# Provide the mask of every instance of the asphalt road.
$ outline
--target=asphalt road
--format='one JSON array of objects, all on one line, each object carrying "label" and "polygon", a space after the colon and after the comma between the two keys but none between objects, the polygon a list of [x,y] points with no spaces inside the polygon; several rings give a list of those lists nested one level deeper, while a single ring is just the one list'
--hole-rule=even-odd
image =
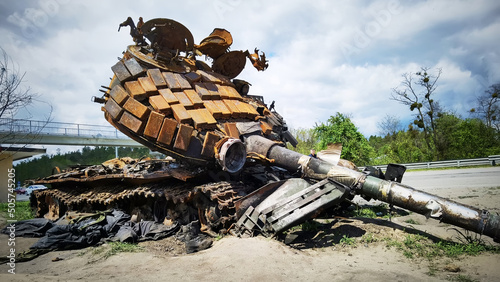
[{"label": "asphalt road", "polygon": [[405,173],[403,178],[402,183],[423,191],[453,188],[489,188],[500,187],[500,166],[493,167],[470,168],[458,169],[435,170],[417,171],[410,171]]}]

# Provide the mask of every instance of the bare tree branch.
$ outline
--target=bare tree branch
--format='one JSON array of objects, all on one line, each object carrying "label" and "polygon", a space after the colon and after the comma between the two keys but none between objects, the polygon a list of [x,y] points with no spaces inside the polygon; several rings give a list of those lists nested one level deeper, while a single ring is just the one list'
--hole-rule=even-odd
[{"label": "bare tree branch", "polygon": [[[32,92],[30,87],[23,87],[23,81],[25,77],[25,72],[21,72],[18,67],[0,46],[0,51],[1,55],[0,60],[0,130],[3,136],[0,140],[0,144],[8,144],[6,148],[4,145],[3,148],[11,149],[16,145],[21,145],[21,147],[17,146],[15,149],[27,147],[26,143],[30,143],[37,138],[39,131],[49,122],[52,111],[52,107],[51,104],[47,119],[42,126],[37,128],[38,131],[24,132],[18,130],[14,125],[14,117],[21,109],[25,109],[36,101],[39,102],[43,102],[38,100],[39,95]],[[27,142],[23,144],[13,144],[9,141],[11,136],[15,135],[19,136],[19,134],[26,134],[25,138],[21,138]]]},{"label": "bare tree branch", "polygon": [[490,86],[481,96],[477,97],[477,107],[470,111],[474,113],[485,122],[487,126],[495,128],[500,132],[500,83],[497,83]]},{"label": "bare tree branch", "polygon": [[393,115],[386,114],[384,118],[379,122],[378,121],[377,126],[379,129],[379,133],[382,137],[383,136],[395,135],[398,131],[402,130],[401,122],[399,118]]}]

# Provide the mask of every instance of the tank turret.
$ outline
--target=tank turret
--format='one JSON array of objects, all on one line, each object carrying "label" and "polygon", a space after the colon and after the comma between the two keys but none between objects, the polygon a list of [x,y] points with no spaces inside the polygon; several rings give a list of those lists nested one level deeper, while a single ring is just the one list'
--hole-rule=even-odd
[{"label": "tank turret", "polygon": [[[180,161],[198,165],[212,166],[217,162],[223,170],[233,173],[240,171],[246,160],[246,151],[240,140],[241,135],[256,132],[277,143],[296,142],[288,131],[285,123],[280,115],[267,107],[262,97],[249,95],[250,82],[234,79],[243,69],[248,59],[257,70],[262,71],[269,67],[264,54],[257,49],[252,55],[247,51],[228,51],[233,41],[231,34],[227,30],[217,28],[197,45],[188,29],[178,22],[168,19],[154,19],[136,26],[130,18],[119,26],[130,26],[135,45],[128,46],[122,58],[111,68],[114,75],[109,87],[104,87],[105,96],[93,100],[104,104],[103,109],[106,120],[131,138],[151,149],[168,155]],[[213,63],[209,66],[206,62],[197,59],[198,54],[209,58]]]}]

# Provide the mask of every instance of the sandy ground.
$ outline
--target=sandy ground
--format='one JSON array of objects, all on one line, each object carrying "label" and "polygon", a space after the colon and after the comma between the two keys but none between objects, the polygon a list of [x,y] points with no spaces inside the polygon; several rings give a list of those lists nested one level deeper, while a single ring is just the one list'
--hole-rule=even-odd
[{"label": "sandy ground", "polygon": [[[193,254],[182,254],[182,245],[173,238],[140,243],[144,250],[136,253],[120,253],[105,259],[95,247],[79,250],[51,252],[28,262],[16,263],[16,275],[8,274],[9,265],[0,265],[0,281],[151,281],[155,280],[166,281],[451,281],[500,281],[500,254],[483,254],[452,259],[444,257],[430,261],[424,258],[408,258],[395,248],[387,248],[384,238],[402,239],[415,228],[428,236],[456,240],[457,232],[450,229],[450,226],[417,214],[412,213],[405,216],[389,219],[336,219],[330,218],[318,220],[318,229],[311,232],[297,232],[298,238],[288,245],[283,240],[271,239],[263,237],[239,238],[228,236],[214,242],[212,248]],[[440,190],[441,195],[462,203],[472,205],[480,204],[481,208],[486,208],[499,211],[500,195],[500,187],[486,187],[476,189],[462,188],[450,190],[446,189]],[[16,252],[28,248],[38,239],[28,238],[16,238]],[[0,234],[0,252],[2,256],[8,252],[7,235]],[[341,245],[341,238],[345,235],[358,241],[355,246]],[[373,242],[362,242],[365,234],[372,234],[379,241]],[[411,225],[405,222],[410,218],[420,223]],[[490,240],[486,238],[487,242],[498,246]]]}]

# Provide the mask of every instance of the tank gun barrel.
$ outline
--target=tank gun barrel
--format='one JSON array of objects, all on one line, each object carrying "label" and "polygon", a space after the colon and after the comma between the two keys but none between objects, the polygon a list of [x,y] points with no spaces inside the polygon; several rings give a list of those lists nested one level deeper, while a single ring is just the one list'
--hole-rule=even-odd
[{"label": "tank gun barrel", "polygon": [[486,210],[482,210],[430,194],[418,190],[406,185],[369,176],[366,177],[359,193],[412,211],[421,214],[440,220],[442,222],[447,223],[494,238],[497,243],[500,239],[500,215],[491,213]]},{"label": "tank gun barrel", "polygon": [[500,238],[500,216],[495,214],[456,202],[434,195],[423,192],[403,184],[374,177],[358,171],[332,164],[319,159],[309,157],[287,149],[259,136],[251,136],[246,138],[247,151],[258,153],[274,160],[274,164],[292,171],[301,170],[304,176],[319,179],[329,178],[350,187],[353,192],[360,195],[382,201],[429,217],[491,237],[498,242]]}]

